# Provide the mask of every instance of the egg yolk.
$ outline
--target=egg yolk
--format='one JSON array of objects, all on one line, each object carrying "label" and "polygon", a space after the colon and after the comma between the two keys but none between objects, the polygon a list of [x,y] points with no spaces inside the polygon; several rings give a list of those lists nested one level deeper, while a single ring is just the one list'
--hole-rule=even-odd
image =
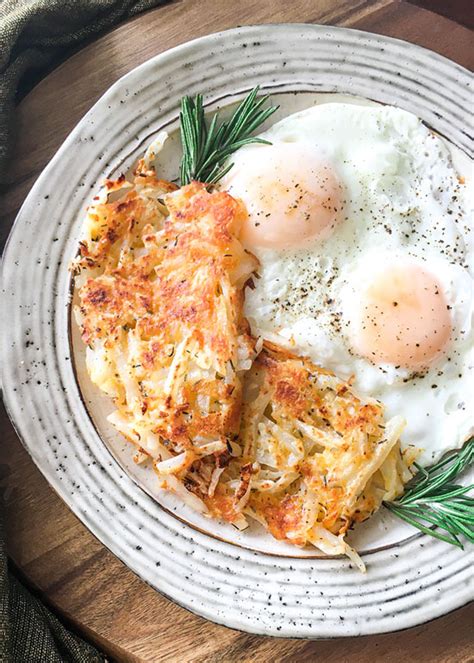
[{"label": "egg yolk", "polygon": [[342,206],[342,187],[331,167],[306,148],[293,144],[282,143],[275,145],[254,147],[250,150],[241,152],[225,184],[230,194],[243,200],[249,214],[241,232],[241,238],[244,244],[250,247],[264,247],[278,249],[303,246],[310,241],[327,237],[335,226],[340,215]]},{"label": "egg yolk", "polygon": [[360,303],[358,329],[354,330],[353,345],[357,352],[377,364],[388,363],[411,369],[418,369],[430,364],[448,342],[452,329],[451,318],[447,304],[440,285],[435,277],[417,265],[393,266],[382,273],[362,294]]}]

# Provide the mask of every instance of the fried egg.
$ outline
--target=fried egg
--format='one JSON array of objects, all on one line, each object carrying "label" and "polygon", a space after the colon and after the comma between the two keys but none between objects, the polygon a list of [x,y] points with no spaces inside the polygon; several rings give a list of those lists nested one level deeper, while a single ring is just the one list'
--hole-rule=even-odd
[{"label": "fried egg", "polygon": [[385,403],[388,418],[401,413],[407,422],[401,443],[424,449],[419,462],[430,464],[450,448],[459,447],[473,431],[473,417],[469,409],[469,397],[473,392],[473,252],[467,188],[454,167],[448,146],[413,114],[393,107],[327,103],[290,115],[259,136],[272,143],[247,145],[231,157],[234,165],[220,186],[245,203],[249,214],[242,232],[242,241],[260,260],[259,272],[246,292],[245,310],[254,334],[286,345],[346,379],[354,375],[354,388]]}]

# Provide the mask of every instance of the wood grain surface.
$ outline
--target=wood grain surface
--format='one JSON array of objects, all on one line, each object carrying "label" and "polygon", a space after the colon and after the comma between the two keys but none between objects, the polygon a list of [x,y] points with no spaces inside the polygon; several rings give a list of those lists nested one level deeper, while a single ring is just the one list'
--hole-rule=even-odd
[{"label": "wood grain surface", "polygon": [[[212,624],[171,603],[141,581],[92,536],[51,489],[21,446],[4,411],[0,416],[2,443],[0,447],[0,488],[6,523],[8,553],[19,571],[47,602],[83,635],[119,661],[170,661],[189,662],[279,661],[376,662],[429,662],[466,663],[474,660],[473,608],[468,606],[435,621],[408,631],[386,635],[328,641],[281,640],[249,635]],[[270,22],[314,22],[354,27],[405,39],[432,49],[468,67],[474,64],[468,29],[413,5],[393,0],[364,1],[342,0],[222,0],[181,0],[151,11],[121,26],[70,58],[31,91],[18,108],[16,149],[0,211],[1,239],[5,239],[16,213],[37,176],[82,115],[117,78],[154,55],[197,36],[243,24]]]}]

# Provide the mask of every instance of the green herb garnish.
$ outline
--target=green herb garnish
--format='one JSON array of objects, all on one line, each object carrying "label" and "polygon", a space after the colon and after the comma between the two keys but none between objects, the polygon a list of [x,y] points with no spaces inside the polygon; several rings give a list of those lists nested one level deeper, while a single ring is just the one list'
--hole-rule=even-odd
[{"label": "green herb garnish", "polygon": [[183,154],[180,169],[180,180],[181,186],[195,180],[208,184],[214,184],[230,170],[233,164],[224,165],[229,156],[243,146],[250,143],[270,144],[268,141],[250,136],[265,120],[277,110],[278,106],[262,107],[268,99],[268,95],[257,99],[258,85],[241,103],[228,121],[218,122],[217,112],[208,126],[204,112],[202,95],[198,95],[193,99],[187,96],[181,100],[180,125]]},{"label": "green herb garnish", "polygon": [[[462,548],[463,544],[458,537],[465,536],[470,542],[474,542],[474,498],[467,494],[474,489],[474,485],[464,486],[452,482],[466,469],[474,463],[474,438],[471,438],[462,449],[452,452],[427,470],[415,463],[418,473],[407,485],[407,489],[401,497],[391,502],[384,502],[385,506],[398,517],[409,523],[424,533]],[[199,94],[193,98],[186,96],[181,100],[180,127],[183,154],[180,169],[180,186],[195,180],[209,185],[216,184],[234,165],[227,162],[228,157],[244,145],[252,143],[272,144],[265,140],[251,135],[263,122],[277,110],[278,106],[263,107],[270,95],[256,99],[259,89],[257,85],[241,103],[228,121],[219,122],[217,112],[208,125],[204,112],[203,96]]]},{"label": "green herb garnish", "polygon": [[474,540],[474,497],[467,494],[474,489],[474,484],[463,486],[452,482],[464,471],[474,463],[474,438],[470,438],[462,449],[449,453],[441,461],[426,470],[415,463],[418,473],[407,485],[406,490],[399,500],[383,503],[392,513],[425,533],[463,549],[463,545],[458,537],[464,535],[472,544]]}]

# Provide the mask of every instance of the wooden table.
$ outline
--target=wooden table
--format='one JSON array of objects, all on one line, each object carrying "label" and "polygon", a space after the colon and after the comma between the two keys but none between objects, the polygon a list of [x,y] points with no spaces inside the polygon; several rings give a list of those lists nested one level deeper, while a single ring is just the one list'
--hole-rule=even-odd
[{"label": "wooden table", "polygon": [[[0,449],[0,487],[3,498],[9,554],[19,570],[47,603],[52,606],[81,633],[119,661],[223,661],[300,661],[319,660],[333,663],[372,661],[388,663],[451,661],[461,663],[473,660],[472,610],[469,606],[430,623],[404,632],[356,639],[315,642],[273,639],[249,635],[209,623],[168,601],[142,582],[92,536],[55,494],[24,451],[5,413],[0,418],[2,438]],[[157,53],[197,36],[242,24],[272,22],[314,22],[354,27],[397,37],[426,46],[468,67],[474,65],[469,31],[449,20],[397,0],[358,1],[348,0],[182,0],[151,11],[121,26],[70,58],[32,90],[18,108],[18,141],[0,217],[1,235],[6,236],[16,213],[36,177],[83,114],[117,78]]]}]

